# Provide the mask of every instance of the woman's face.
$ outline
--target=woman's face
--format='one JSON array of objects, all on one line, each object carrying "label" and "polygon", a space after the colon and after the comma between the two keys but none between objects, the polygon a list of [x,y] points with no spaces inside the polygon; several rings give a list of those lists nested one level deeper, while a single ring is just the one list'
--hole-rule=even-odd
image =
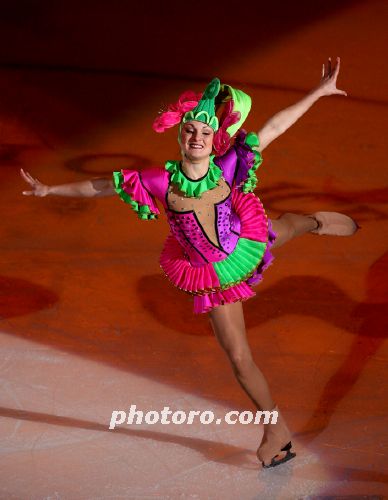
[{"label": "woman's face", "polygon": [[180,142],[182,157],[193,161],[207,158],[212,152],[214,131],[211,127],[200,121],[189,121],[182,124],[180,136]]}]

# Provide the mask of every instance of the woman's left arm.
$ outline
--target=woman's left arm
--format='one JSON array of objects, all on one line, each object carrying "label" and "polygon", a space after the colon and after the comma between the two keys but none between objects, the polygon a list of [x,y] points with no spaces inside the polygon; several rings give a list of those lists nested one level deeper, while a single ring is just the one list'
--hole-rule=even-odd
[{"label": "woman's left arm", "polygon": [[307,94],[303,99],[281,111],[268,120],[258,133],[259,139],[259,146],[255,148],[260,152],[274,140],[286,131],[292,125],[321,97],[337,94],[348,96],[345,91],[337,89],[336,83],[340,67],[340,59],[338,56],[336,65],[332,69],[331,60],[329,57],[327,67],[323,63],[322,72],[322,77],[319,85]]}]

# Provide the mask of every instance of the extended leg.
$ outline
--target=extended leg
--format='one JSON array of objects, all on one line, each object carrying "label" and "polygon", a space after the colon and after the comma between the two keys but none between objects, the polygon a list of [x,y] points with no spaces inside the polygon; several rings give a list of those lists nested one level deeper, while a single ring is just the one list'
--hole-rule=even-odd
[{"label": "extended leg", "polygon": [[285,213],[275,220],[271,220],[274,232],[278,235],[272,248],[278,247],[295,237],[310,232],[321,235],[347,236],[353,235],[360,227],[352,218],[343,214],[336,212],[316,212],[310,215],[300,215],[292,213]]}]

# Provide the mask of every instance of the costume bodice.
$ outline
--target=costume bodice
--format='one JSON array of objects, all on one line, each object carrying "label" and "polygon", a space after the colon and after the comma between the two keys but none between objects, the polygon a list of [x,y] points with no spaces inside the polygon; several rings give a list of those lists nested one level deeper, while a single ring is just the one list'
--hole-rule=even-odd
[{"label": "costume bodice", "polygon": [[166,199],[166,214],[172,233],[184,249],[193,267],[209,262],[215,262],[223,259],[232,252],[237,243],[239,234],[236,230],[236,221],[237,215],[232,213],[232,189],[224,177],[220,177],[217,186],[202,193],[201,197],[187,197],[176,184],[170,182]]}]

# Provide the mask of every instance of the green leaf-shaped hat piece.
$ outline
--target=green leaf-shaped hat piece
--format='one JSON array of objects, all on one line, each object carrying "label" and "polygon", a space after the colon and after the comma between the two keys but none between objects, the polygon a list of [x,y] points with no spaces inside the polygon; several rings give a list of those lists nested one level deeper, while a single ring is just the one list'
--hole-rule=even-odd
[{"label": "green leaf-shaped hat piece", "polygon": [[218,119],[215,112],[215,100],[220,90],[221,85],[219,78],[214,78],[208,85],[205,90],[201,99],[196,107],[192,110],[186,113],[185,114],[182,121],[185,122],[193,120],[200,121],[212,127],[214,131],[217,131],[219,127]]},{"label": "green leaf-shaped hat piece", "polygon": [[234,124],[230,126],[226,129],[230,136],[233,137],[236,132],[240,129],[242,125],[245,121],[250,111],[252,102],[250,96],[244,92],[238,89],[235,89],[229,85],[224,84],[226,85],[222,85],[221,91],[226,90],[229,94],[233,102],[233,112],[239,112],[240,116],[239,120]]}]

